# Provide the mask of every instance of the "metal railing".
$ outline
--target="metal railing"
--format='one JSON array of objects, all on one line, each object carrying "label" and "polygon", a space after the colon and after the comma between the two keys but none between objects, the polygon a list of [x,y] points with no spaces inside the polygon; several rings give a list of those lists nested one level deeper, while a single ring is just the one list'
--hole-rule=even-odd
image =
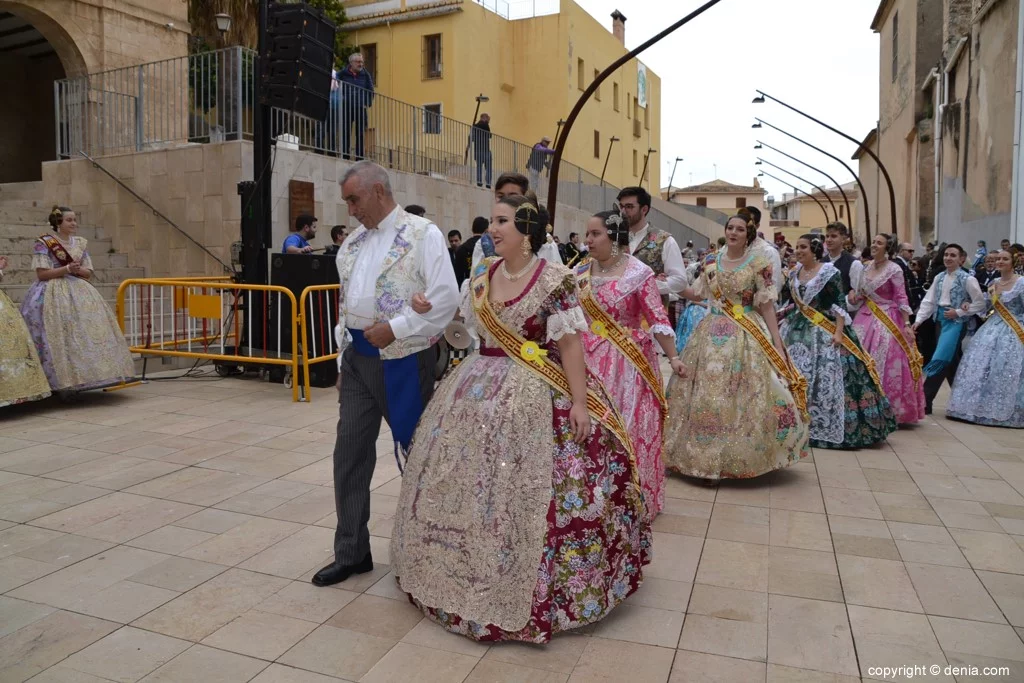
[{"label": "metal railing", "polygon": [[508,20],[516,20],[558,14],[560,10],[560,0],[472,0],[477,4],[494,13]]},{"label": "metal railing", "polygon": [[[252,139],[256,96],[254,52],[239,46],[56,81],[54,85],[57,148],[59,158],[73,158],[85,154],[93,158],[183,144]],[[371,159],[392,170],[427,175],[467,184],[490,185],[504,171],[526,174],[540,199],[547,196],[550,157],[536,154],[531,146],[444,116],[439,106],[416,106],[342,82],[331,92],[327,116],[322,122],[274,107],[271,116],[272,135],[278,146],[343,157]],[[589,211],[611,206],[618,189],[576,165],[563,161],[560,169],[559,202]],[[704,240],[700,234],[666,215],[652,215],[652,220],[681,239]]]}]

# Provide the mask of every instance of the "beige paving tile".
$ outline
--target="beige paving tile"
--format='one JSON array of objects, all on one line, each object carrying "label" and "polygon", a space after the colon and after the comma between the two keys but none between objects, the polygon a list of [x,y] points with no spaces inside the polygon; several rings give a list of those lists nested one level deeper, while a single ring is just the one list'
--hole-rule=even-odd
[{"label": "beige paving tile", "polygon": [[390,683],[394,681],[413,680],[429,683],[445,683],[464,680],[478,663],[478,657],[430,649],[409,643],[401,642],[390,651],[366,674],[360,680],[364,683]]},{"label": "beige paving tile", "polygon": [[337,683],[340,679],[280,664],[274,663],[262,671],[251,683]]},{"label": "beige paving tile", "polygon": [[56,608],[12,598],[0,596],[0,639],[23,627],[41,619],[54,612]]},{"label": "beige paving tile", "polygon": [[769,593],[816,599],[843,602],[843,594],[833,553],[827,552],[773,546],[770,550],[769,565]]},{"label": "beige paving tile", "polygon": [[65,660],[60,666],[122,683],[134,683],[191,647],[192,643],[129,627],[123,627]]},{"label": "beige paving tile", "polygon": [[[702,539],[707,532],[710,519],[683,515],[670,514],[663,511],[654,521],[652,525],[652,530],[663,533],[694,536]],[[670,501],[679,499],[666,499]]]},{"label": "beige paving tile", "polygon": [[62,567],[18,556],[10,556],[0,560],[0,593],[7,592],[41,577],[59,570]]},{"label": "beige paving tile", "polygon": [[11,472],[30,475],[43,475],[68,467],[104,457],[104,454],[94,451],[63,447],[46,444],[27,448],[0,455],[0,469]]},{"label": "beige paving tile", "polygon": [[676,656],[668,683],[731,683],[735,681],[749,681],[753,683],[763,682],[765,678],[765,663],[738,659],[699,652],[680,650]]},{"label": "beige paving tile", "polygon": [[1006,504],[1019,506],[1024,505],[1024,497],[1007,482],[1000,479],[996,480],[985,478],[959,476],[959,480],[970,492],[977,501]]},{"label": "beige paving tile", "polygon": [[658,548],[653,561],[643,569],[644,576],[683,582],[693,582],[704,541],[699,538],[654,532],[653,537],[653,545]]},{"label": "beige paving tile", "polygon": [[134,574],[163,560],[166,556],[139,549],[119,546],[48,575],[11,592],[12,597],[68,609]]},{"label": "beige paving tile", "polygon": [[943,651],[949,656],[953,653],[964,655],[975,655],[1024,663],[1024,645],[1011,626],[968,621],[938,616],[928,616],[929,621]]},{"label": "beige paving tile", "polygon": [[707,537],[723,540],[766,545],[769,539],[769,509],[765,507],[745,506],[716,503],[711,517],[710,524],[707,530]]},{"label": "beige paving tile", "polygon": [[29,678],[107,635],[118,628],[117,624],[80,614],[63,611],[56,611],[24,627],[0,641],[0,681],[21,681]]},{"label": "beige paving tile", "polygon": [[1019,575],[984,571],[975,572],[1012,626],[1024,627],[1024,576]]},{"label": "beige paving tile", "polygon": [[695,584],[687,612],[690,615],[702,615],[722,619],[767,624],[768,594],[766,593]]},{"label": "beige paving tile", "polygon": [[84,673],[65,667],[61,664],[57,664],[30,679],[32,683],[108,683],[109,679],[101,678]]},{"label": "beige paving tile", "polygon": [[868,536],[852,535],[833,533],[832,538],[834,550],[838,554],[842,554],[893,560],[901,559],[896,543],[891,538],[880,538]]},{"label": "beige paving tile", "polygon": [[686,611],[691,592],[692,584],[685,582],[673,581],[651,577],[646,577],[638,590],[628,598],[630,604],[682,612]]},{"label": "beige paving tile", "polygon": [[717,488],[718,492],[714,502],[731,505],[768,507],[770,499],[770,480],[749,479],[747,480],[723,480]]},{"label": "beige paving tile", "polygon": [[62,481],[78,483],[116,473],[146,463],[144,459],[113,455],[109,455],[48,473],[48,477]]},{"label": "beige paving tile", "polygon": [[919,489],[910,474],[905,471],[899,471],[884,469],[864,469],[862,471],[871,491],[878,492],[898,494],[915,495],[919,493]]},{"label": "beige paving tile", "polygon": [[831,552],[833,548],[830,531],[826,515],[822,514],[783,510],[771,510],[771,523],[770,544],[773,545]]},{"label": "beige paving tile", "polygon": [[822,491],[828,515],[836,515],[883,520],[882,514],[874,497],[870,491],[864,491],[826,487],[822,486]]},{"label": "beige paving tile", "polygon": [[76,533],[80,535],[116,543],[122,543],[153,531],[199,511],[199,507],[172,501],[152,500],[146,504],[139,506],[97,524],[79,529]]},{"label": "beige paving tile", "polygon": [[372,595],[361,595],[343,608],[327,622],[328,625],[391,640],[396,642],[400,640],[424,618],[422,612],[410,603],[403,603]]},{"label": "beige paving tile", "polygon": [[173,525],[168,525],[155,530],[149,533],[127,541],[126,544],[132,546],[168,554],[178,554],[216,536],[215,534],[180,527]]},{"label": "beige paving tile", "polygon": [[283,588],[287,581],[283,579],[232,568],[139,619],[133,626],[193,641],[201,640]]},{"label": "beige paving tile", "polygon": [[768,546],[754,544],[708,539],[700,558],[696,582],[704,584],[762,592],[766,592],[768,584]]},{"label": "beige paving tile", "polygon": [[180,557],[168,557],[168,558],[129,577],[132,582],[166,589],[178,592],[185,592],[190,590],[228,569],[228,567]]},{"label": "beige paving tile", "polygon": [[1009,535],[1004,534],[956,529],[951,529],[950,533],[974,569],[1020,574],[1024,574],[1024,552]]},{"label": "beige paving tile", "polygon": [[769,506],[773,509],[783,509],[815,513],[825,513],[825,507],[819,487],[816,481],[811,485],[802,484],[798,485],[773,485],[770,489],[770,501]]},{"label": "beige paving tile", "polygon": [[1007,622],[972,569],[921,564],[907,564],[906,568],[926,613],[932,615],[937,615],[1003,624]]},{"label": "beige paving tile", "polygon": [[775,664],[767,664],[767,683],[860,683],[860,677],[849,676],[784,666]]},{"label": "beige paving tile", "polygon": [[20,557],[25,557],[61,567],[70,565],[109,549],[114,545],[109,542],[68,534],[19,552]]},{"label": "beige paving tile", "polygon": [[670,649],[594,637],[590,638],[580,659],[568,680],[573,683],[596,681],[618,682],[626,680],[641,682],[666,680],[671,669],[675,651]]},{"label": "beige paving tile", "polygon": [[935,497],[964,500],[978,500],[963,484],[957,477],[951,474],[940,474],[912,473],[914,480],[923,494],[929,497]]},{"label": "beige paving tile", "polygon": [[[592,639],[578,634],[570,633],[553,638],[549,643],[542,646],[517,642],[501,643],[491,647],[484,656],[484,661],[493,661],[546,671],[570,674],[581,659],[582,654]],[[622,647],[627,647],[616,641],[603,641],[611,643],[616,643]]]},{"label": "beige paving tile", "polygon": [[881,520],[852,517],[829,515],[828,520],[832,534],[855,535],[890,540],[891,534],[887,523]]},{"label": "beige paving tile", "polygon": [[853,642],[845,606],[837,603],[778,595],[769,595],[768,659],[770,663],[831,673],[855,676],[859,674],[854,651]]},{"label": "beige paving tile", "polygon": [[221,534],[256,518],[251,515],[215,509],[205,509],[179,521],[175,526],[216,534]]},{"label": "beige paving tile", "polygon": [[564,683],[568,680],[569,674],[546,671],[485,659],[479,662],[464,683]]},{"label": "beige paving tile", "polygon": [[404,602],[408,602],[408,596],[401,588],[398,584],[392,571],[372,585],[369,589],[365,590],[366,594],[387,598]]},{"label": "beige paving tile", "polygon": [[242,562],[267,548],[299,531],[303,527],[292,523],[262,518],[254,518],[246,522],[181,553],[182,556],[223,565],[234,565]]},{"label": "beige paving tile", "polygon": [[921,564],[927,564],[966,568],[970,566],[960,549],[955,545],[935,544],[901,540],[896,542],[899,552],[899,557],[885,559],[901,559],[907,563],[913,562]]},{"label": "beige paving tile", "polygon": [[267,662],[199,645],[194,645],[189,649],[141,680],[145,683],[180,683],[184,681],[202,681],[206,683],[246,683],[268,666]]},{"label": "beige paving tile", "polygon": [[216,648],[267,660],[275,660],[315,629],[317,625],[310,622],[274,614],[252,610],[243,614],[205,638],[201,643]]},{"label": "beige paving tile", "polygon": [[767,654],[767,624],[754,622],[720,618],[695,614],[687,614],[686,619],[678,645],[680,649],[764,662]]},{"label": "beige paving tile", "polygon": [[128,581],[118,581],[110,586],[91,594],[85,595],[67,605],[67,609],[123,624],[130,622],[178,596],[179,592]]},{"label": "beige paving tile", "polygon": [[16,554],[20,554],[25,551],[63,537],[62,533],[46,529],[37,528],[33,526],[20,525],[0,531],[0,558]]},{"label": "beige paving tile", "polygon": [[424,619],[405,636],[401,641],[429,649],[461,654],[478,659],[484,655],[490,648],[490,644],[474,641],[459,634],[451,633],[428,619]]},{"label": "beige paving tile", "polygon": [[53,514],[33,520],[33,525],[65,532],[77,532],[153,502],[152,498],[120,492],[115,492],[103,497],[70,507]]},{"label": "beige paving tile", "polygon": [[837,560],[846,602],[850,604],[899,610],[919,613],[923,611],[911,581],[902,562],[882,559],[842,555],[837,555]]},{"label": "beige paving tile", "polygon": [[605,638],[675,648],[684,621],[682,612],[654,608],[631,604],[627,602],[616,607],[603,619],[596,624],[592,631],[593,635]]},{"label": "beige paving tile", "polygon": [[317,569],[331,562],[334,557],[333,541],[334,537],[334,530],[312,526],[302,528],[270,547],[258,553],[240,564],[242,568],[292,579],[298,578],[312,569]]},{"label": "beige paving tile", "polygon": [[371,669],[394,646],[396,641],[338,628],[322,624],[279,659],[280,663],[311,671],[356,682]]},{"label": "beige paving tile", "polygon": [[830,464],[818,464],[817,469],[820,485],[828,488],[870,491],[870,485],[862,471],[855,466],[846,465],[837,467]]},{"label": "beige paving tile", "polygon": [[896,522],[887,522],[892,536],[896,540],[910,541],[926,543],[952,545],[954,542],[948,531],[944,527]]},{"label": "beige paving tile", "polygon": [[[874,670],[881,667],[920,666],[926,670],[933,665],[945,666],[946,660],[933,634],[927,617],[917,614],[849,605],[848,610],[862,675],[869,678],[881,680],[907,680],[901,676],[884,677]],[[929,680],[953,681],[952,677],[928,676]]]},{"label": "beige paving tile", "polygon": [[304,620],[318,624],[326,621],[357,597],[358,593],[342,590],[325,590],[312,585],[307,581],[292,581],[275,594],[270,596],[256,606],[257,610]]}]

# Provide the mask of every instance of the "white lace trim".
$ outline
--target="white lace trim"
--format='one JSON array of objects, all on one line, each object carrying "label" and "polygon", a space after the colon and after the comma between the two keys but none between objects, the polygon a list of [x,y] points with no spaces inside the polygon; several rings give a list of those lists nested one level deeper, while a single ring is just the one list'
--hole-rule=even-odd
[{"label": "white lace trim", "polygon": [[842,318],[846,326],[852,325],[852,321],[850,316],[848,312],[843,308],[837,304],[833,304],[829,311],[837,318]]},{"label": "white lace trim", "polygon": [[582,307],[575,306],[567,310],[551,314],[547,319],[546,326],[548,342],[560,340],[565,334],[574,334],[589,330]]},{"label": "white lace trim", "polygon": [[803,284],[805,291],[802,299],[808,303],[817,296],[832,277],[832,274],[839,271],[832,263],[823,263],[817,273],[807,282],[801,283],[799,279],[799,273],[803,270],[803,266],[798,267],[791,277],[795,284],[791,281],[791,287]]},{"label": "white lace trim", "polygon": [[765,303],[772,303],[773,305],[777,302],[778,296],[776,288],[773,286],[769,286],[755,292],[753,299],[753,304],[754,308],[758,308]]},{"label": "white lace trim", "polygon": [[652,336],[656,334],[663,334],[673,338],[675,338],[675,332],[670,326],[661,324],[655,324],[650,329],[650,333]]}]

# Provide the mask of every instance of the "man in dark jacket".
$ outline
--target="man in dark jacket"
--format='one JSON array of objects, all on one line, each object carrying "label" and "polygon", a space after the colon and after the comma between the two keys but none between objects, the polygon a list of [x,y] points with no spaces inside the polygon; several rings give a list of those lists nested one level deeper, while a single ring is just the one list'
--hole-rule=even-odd
[{"label": "man in dark jacket", "polygon": [[472,237],[461,244],[456,251],[454,257],[454,269],[457,282],[460,287],[465,280],[469,278],[474,250],[477,243],[489,227],[489,222],[487,218],[479,216],[474,219],[472,227]]},{"label": "man in dark jacket", "polygon": [[371,76],[364,68],[364,58],[359,52],[349,56],[348,65],[339,75],[342,91],[341,95],[342,109],[342,154],[345,159],[351,159],[351,132],[354,125],[356,132],[356,143],[355,156],[358,160],[364,158],[364,140],[367,123],[367,108],[372,106],[374,95],[374,84]]},{"label": "man in dark jacket", "polygon": [[484,183],[484,171],[486,171],[486,188],[490,190],[492,181],[492,174],[491,133],[489,125],[490,118],[488,113],[483,113],[473,126],[472,137],[474,152],[474,157],[476,161],[477,185],[481,187]]}]

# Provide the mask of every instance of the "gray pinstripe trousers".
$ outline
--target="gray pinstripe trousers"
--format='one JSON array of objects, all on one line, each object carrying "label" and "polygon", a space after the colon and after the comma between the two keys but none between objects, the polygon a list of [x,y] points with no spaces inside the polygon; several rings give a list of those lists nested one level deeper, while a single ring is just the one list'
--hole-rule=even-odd
[{"label": "gray pinstripe trousers", "polygon": [[[370,512],[370,485],[376,461],[376,445],[382,419],[389,420],[385,396],[382,359],[358,355],[350,344],[342,356],[339,418],[336,444],[333,457],[337,525],[334,544],[336,564],[345,566],[361,562],[370,551],[368,523]],[[438,352],[435,345],[417,354],[421,393],[425,406],[434,392],[435,368]]]}]

